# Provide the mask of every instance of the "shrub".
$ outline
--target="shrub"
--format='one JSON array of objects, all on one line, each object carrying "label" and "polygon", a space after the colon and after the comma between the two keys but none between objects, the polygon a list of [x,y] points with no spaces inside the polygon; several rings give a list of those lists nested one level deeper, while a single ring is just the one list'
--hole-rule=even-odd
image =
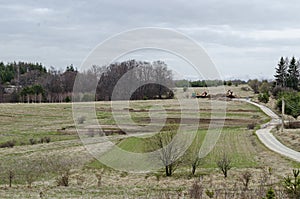
[{"label": "shrub", "polygon": [[120,174],[120,178],[121,176],[122,178],[128,176],[128,173],[127,172],[123,172]]},{"label": "shrub", "polygon": [[277,99],[279,99],[282,95],[283,93],[288,92],[293,92],[293,90],[289,88],[284,88],[280,86],[275,86],[272,90],[272,95]]},{"label": "shrub", "polygon": [[267,93],[261,93],[258,95],[258,99],[260,102],[267,103],[268,103],[269,99],[269,94]]},{"label": "shrub", "polygon": [[67,172],[61,175],[56,178],[57,186],[66,186],[66,188],[69,184],[69,178],[70,174],[71,173]]},{"label": "shrub", "polygon": [[262,199],[275,199],[276,198],[274,189],[273,189],[271,186],[266,194],[266,197]]},{"label": "shrub", "polygon": [[188,89],[188,87],[183,87],[183,92],[186,92]]},{"label": "shrub", "polygon": [[51,139],[50,137],[44,137],[44,141],[47,143],[50,143]]},{"label": "shrub", "polygon": [[49,143],[51,140],[51,138],[49,137],[44,137],[40,139],[40,143]]},{"label": "shrub", "polygon": [[247,127],[248,130],[253,130],[255,128],[256,124],[254,123],[250,123],[252,124],[248,124]]},{"label": "shrub", "polygon": [[207,190],[205,191],[206,195],[210,198],[213,198],[214,197],[214,193],[213,190],[209,191],[211,190]]},{"label": "shrub", "polygon": [[293,178],[292,178],[289,176],[285,177],[284,180],[283,184],[285,189],[287,193],[290,197],[291,198],[299,198],[300,196],[300,178],[299,173],[300,175],[300,171],[299,169],[297,170],[294,169],[293,172]]},{"label": "shrub", "polygon": [[297,92],[293,92],[295,91],[289,92],[290,91],[282,93],[281,94],[278,98],[279,99],[277,102],[277,107],[281,112],[282,104],[282,98],[284,98],[285,104],[285,113],[289,115],[291,115],[295,118],[297,118],[300,114],[300,94]]},{"label": "shrub", "polygon": [[16,142],[15,140],[9,140],[11,141],[7,141],[1,144],[0,143],[0,148],[13,148],[15,146]]},{"label": "shrub", "polygon": [[261,83],[262,82],[260,82],[256,79],[252,80],[249,80],[248,83],[249,87],[250,86],[254,93],[258,94],[259,92],[259,87]]},{"label": "shrub", "polygon": [[34,138],[30,138],[29,141],[30,144],[33,145],[37,143],[37,142]]},{"label": "shrub", "polygon": [[263,81],[262,82],[259,86],[259,92],[262,93],[269,93],[267,92],[271,91],[271,83],[269,83],[269,82],[265,80]]},{"label": "shrub", "polygon": [[54,157],[50,158],[49,164],[51,172],[57,173],[58,175],[56,178],[57,187],[58,186],[69,186],[69,182],[71,173],[71,170],[77,167],[78,167],[78,161],[82,161],[81,160],[77,160],[66,156],[52,156]]}]

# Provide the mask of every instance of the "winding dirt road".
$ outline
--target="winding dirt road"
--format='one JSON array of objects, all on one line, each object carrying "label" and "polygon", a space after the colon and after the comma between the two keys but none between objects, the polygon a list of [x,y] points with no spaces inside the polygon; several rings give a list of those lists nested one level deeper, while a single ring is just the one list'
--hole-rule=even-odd
[{"label": "winding dirt road", "polygon": [[258,107],[271,118],[271,121],[266,124],[262,125],[261,129],[257,130],[256,133],[260,141],[267,147],[271,150],[285,156],[297,161],[300,162],[300,153],[287,147],[278,141],[271,132],[272,129],[277,125],[281,123],[281,120],[278,115],[277,115],[270,109],[265,106],[256,103],[249,100],[241,99],[237,99],[237,101],[243,101],[254,105]]}]

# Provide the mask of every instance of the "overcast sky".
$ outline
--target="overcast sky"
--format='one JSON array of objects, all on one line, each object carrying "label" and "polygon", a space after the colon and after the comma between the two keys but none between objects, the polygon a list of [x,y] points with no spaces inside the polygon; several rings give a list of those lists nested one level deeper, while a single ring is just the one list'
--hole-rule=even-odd
[{"label": "overcast sky", "polygon": [[53,66],[62,69],[71,64],[79,67],[82,62],[94,47],[114,34],[134,28],[147,27],[160,27],[174,29],[187,35],[197,41],[207,52],[224,78],[272,78],[277,62],[281,56],[294,56],[299,57],[300,43],[300,2],[295,0],[284,1],[272,0],[246,0],[219,0],[188,0],[151,1],[135,0],[92,0],[88,1],[54,0],[44,1],[40,0],[0,0],[0,61],[8,62],[15,61],[41,62],[48,67]]}]

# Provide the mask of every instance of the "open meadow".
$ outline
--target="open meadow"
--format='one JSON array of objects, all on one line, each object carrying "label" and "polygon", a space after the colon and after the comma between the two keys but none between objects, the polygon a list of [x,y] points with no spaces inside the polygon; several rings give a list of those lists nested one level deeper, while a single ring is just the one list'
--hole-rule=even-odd
[{"label": "open meadow", "polygon": [[[136,153],[142,153],[154,150],[149,144],[155,133],[150,130],[145,132],[135,129],[130,125],[123,125],[125,129],[120,129],[113,117],[111,102],[95,102],[97,119],[103,131],[99,133],[95,127],[88,128],[84,134],[79,136],[76,130],[72,114],[72,104],[68,103],[42,104],[0,104],[0,121],[1,127],[0,138],[0,198],[177,198],[190,197],[192,188],[196,184],[200,185],[203,192],[203,198],[208,198],[206,191],[214,191],[214,198],[223,198],[226,190],[229,198],[241,198],[241,194],[245,194],[243,173],[251,173],[251,179],[247,189],[249,198],[265,196],[267,188],[271,186],[277,191],[277,195],[283,194],[281,185],[283,177],[291,172],[291,169],[299,166],[299,164],[270,151],[260,143],[254,132],[270,119],[258,108],[244,102],[233,101],[226,99],[197,99],[187,98],[188,101],[198,101],[200,110],[190,107],[181,110],[180,105],[176,99],[164,100],[131,101],[126,109],[114,109],[115,113],[121,115],[128,110],[132,120],[140,127],[145,127],[153,120],[159,123],[162,115],[168,116],[162,129],[162,133],[167,132],[170,126],[178,130],[178,124],[188,127],[196,124],[200,124],[195,137],[189,148],[180,159],[176,169],[169,178],[165,176],[164,168],[146,173],[131,173],[127,171],[118,171],[105,165],[97,160],[85,149],[90,146],[84,146],[81,139],[94,140],[90,144],[94,144],[106,134],[107,138],[123,150]],[[194,175],[191,174],[191,153],[202,144],[211,122],[224,122],[220,137],[212,151],[205,157],[200,159]],[[230,158],[232,167],[225,180],[216,163],[225,154]],[[226,116],[222,112],[222,107],[211,107],[211,103],[215,105],[221,101],[220,106],[226,105]],[[151,109],[154,105],[163,107],[164,111]],[[185,95],[179,88],[176,94],[183,96]],[[97,143],[96,147],[105,147],[105,144]],[[246,97],[248,92],[242,91],[241,96]],[[128,136],[123,133],[128,131],[132,132]],[[237,93],[242,87],[236,87]],[[122,166],[122,159],[117,160]],[[81,123],[89,122],[82,119]],[[13,146],[7,146],[11,142]]]}]

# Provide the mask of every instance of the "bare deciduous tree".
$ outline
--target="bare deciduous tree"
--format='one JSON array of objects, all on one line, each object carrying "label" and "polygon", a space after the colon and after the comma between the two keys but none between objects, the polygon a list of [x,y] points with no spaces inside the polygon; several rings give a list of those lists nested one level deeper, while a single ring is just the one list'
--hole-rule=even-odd
[{"label": "bare deciduous tree", "polygon": [[19,158],[17,161],[18,169],[21,174],[21,176],[25,182],[26,182],[28,187],[31,187],[33,182],[37,181],[40,178],[44,175],[49,171],[48,164],[47,156],[40,154],[37,153],[32,156],[25,156],[27,157]]},{"label": "bare deciduous tree", "polygon": [[176,142],[172,142],[176,134],[175,131],[175,127],[171,125],[171,126],[167,127],[167,130],[163,132],[160,132],[153,137],[149,142],[149,147],[155,150],[159,149],[160,150],[159,155],[159,159],[163,164],[165,168],[165,172],[166,176],[171,176],[176,169],[180,162],[180,158],[182,154],[182,152],[181,147],[176,144]]},{"label": "bare deciduous tree", "polygon": [[16,177],[17,171],[16,167],[16,163],[15,159],[3,159],[0,163],[0,171],[1,177],[4,183],[7,184],[8,182],[9,187],[12,187],[13,182]]},{"label": "bare deciduous tree", "polygon": [[74,159],[75,158],[69,157],[56,156],[52,157],[50,162],[51,166],[50,165],[52,171],[58,173],[56,180],[58,186],[69,186],[69,179],[71,174],[71,170],[77,167],[79,162]]},{"label": "bare deciduous tree", "polygon": [[[130,97],[131,100],[146,99],[151,99],[174,98],[174,93],[170,88],[173,84],[173,80],[172,73],[167,67],[165,63],[161,61],[152,62],[145,62],[133,60],[130,60],[119,63],[113,63],[106,67],[106,70],[101,70],[105,72],[103,72],[99,81],[97,89],[97,100],[111,100],[112,95],[113,91],[115,93],[114,100],[121,100],[126,99],[127,94],[132,92],[130,87],[127,85],[133,85],[137,84],[141,86],[135,90]],[[126,83],[117,86],[121,88],[115,88],[117,82],[121,79]]]},{"label": "bare deciduous tree", "polygon": [[201,158],[199,157],[199,153],[201,145],[199,142],[200,141],[199,136],[199,134],[197,134],[194,139],[194,141],[187,151],[187,152],[184,157],[185,161],[191,166],[191,174],[194,175],[195,175],[197,167],[199,166]]},{"label": "bare deciduous tree", "polygon": [[228,175],[228,171],[231,169],[232,165],[231,160],[226,153],[223,153],[222,157],[219,158],[219,160],[217,160],[217,165],[222,172],[225,178],[227,178]]},{"label": "bare deciduous tree", "polygon": [[252,175],[250,171],[247,171],[243,172],[240,178],[240,179],[242,182],[244,186],[244,190],[248,190],[250,181],[252,177]]}]

